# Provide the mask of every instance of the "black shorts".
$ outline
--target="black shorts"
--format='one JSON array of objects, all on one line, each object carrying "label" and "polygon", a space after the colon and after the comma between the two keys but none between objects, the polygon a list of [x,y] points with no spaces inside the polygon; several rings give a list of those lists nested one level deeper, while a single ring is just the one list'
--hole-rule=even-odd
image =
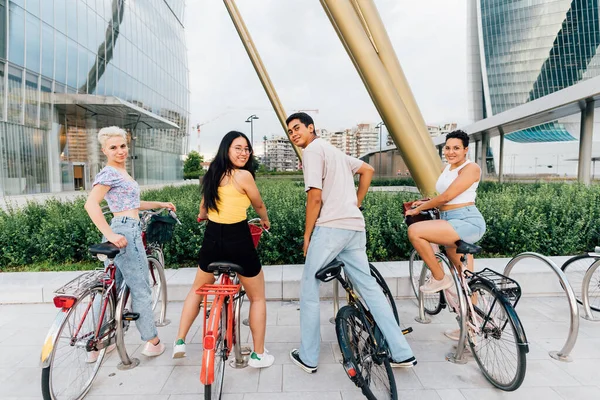
[{"label": "black shorts", "polygon": [[256,250],[253,243],[248,223],[245,219],[244,221],[232,224],[224,224],[208,221],[199,255],[199,268],[204,271],[208,272],[207,268],[210,263],[218,261],[224,261],[237,264],[242,267],[244,273],[239,274],[245,277],[253,277],[258,275],[261,270],[261,264]]}]

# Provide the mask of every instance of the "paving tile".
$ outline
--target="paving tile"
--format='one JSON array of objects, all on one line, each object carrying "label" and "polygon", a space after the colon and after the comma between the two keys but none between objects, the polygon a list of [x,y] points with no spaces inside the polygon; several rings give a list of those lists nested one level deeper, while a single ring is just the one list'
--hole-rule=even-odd
[{"label": "paving tile", "polygon": [[423,389],[423,386],[416,374],[414,368],[393,368],[393,371],[397,386],[398,390],[413,389]]},{"label": "paving tile", "polygon": [[[398,396],[398,400],[440,400],[439,396],[435,390],[403,390],[397,389]],[[351,392],[341,392],[343,400],[362,400],[366,398],[359,389]]]},{"label": "paving tile", "polygon": [[308,374],[297,366],[293,364],[285,364],[283,367],[283,392],[313,392],[336,391],[349,391],[358,390],[354,384],[350,380],[347,376],[344,370],[340,365],[332,364],[320,364],[317,373],[313,374]]},{"label": "paving tile", "polygon": [[[574,360],[593,358],[600,359],[600,338],[578,337],[577,341],[570,355]],[[542,339],[537,342],[545,351],[557,351],[561,350],[565,343],[565,339]]]},{"label": "paving tile", "polygon": [[[196,394],[174,394],[167,398],[170,400],[199,400],[199,396]],[[244,399],[244,395],[243,393],[231,394],[223,393],[221,396],[221,400],[242,400]]]},{"label": "paving tile", "polygon": [[546,360],[527,360],[527,368],[525,378],[521,387],[542,386],[575,386],[579,383],[557,365],[561,362],[550,359]]},{"label": "paving tile", "polygon": [[144,395],[103,395],[99,396],[93,395],[87,395],[84,400],[169,400],[169,395],[150,395],[146,394]]},{"label": "paving tile", "polygon": [[101,368],[89,394],[98,396],[111,395],[129,395],[158,394],[169,378],[173,370],[173,366],[158,366],[150,368],[141,367],[139,366],[130,370],[121,371],[114,367],[106,367]]},{"label": "paving tile", "polygon": [[[168,394],[198,394],[204,392],[204,387],[200,381],[200,369],[196,366],[175,366],[165,382],[157,392]],[[227,369],[226,372],[230,372]]]},{"label": "paving tile", "polygon": [[[306,392],[297,392],[293,393],[285,392],[283,393],[249,393],[244,395],[243,400],[306,400],[307,396]],[[339,392],[320,392],[318,395],[318,400],[343,400]],[[313,397],[315,400],[317,398]]]},{"label": "paving tile", "polygon": [[439,362],[420,362],[413,369],[425,389],[454,389],[465,388],[492,387],[483,376],[475,362],[469,362],[463,365],[455,364],[445,361]]},{"label": "paving tile", "polygon": [[553,390],[560,395],[562,399],[569,400],[569,399],[586,400],[596,400],[600,398],[600,387],[596,386],[579,386],[575,387],[552,387]]},{"label": "paving tile", "polygon": [[[600,359],[577,359],[572,362],[568,363],[551,360],[561,369],[566,372],[575,379],[576,383],[569,385],[559,385],[562,386],[578,386],[577,381],[580,385],[591,386],[597,385],[600,380],[600,370],[598,367],[600,364]],[[551,382],[549,385],[553,386],[560,386]]]},{"label": "paving tile", "polygon": [[513,392],[504,392],[497,389],[461,389],[461,392],[467,400],[478,400],[482,399],[491,400],[527,400],[532,399],[557,400],[562,400],[560,396],[550,388],[532,388],[522,387]]},{"label": "paving tile", "polygon": [[0,398],[3,399],[9,396],[40,396],[41,390],[41,368],[17,368],[14,372],[1,382],[0,389]]},{"label": "paving tile", "polygon": [[462,395],[460,390],[456,389],[438,389],[436,391],[439,397],[443,400],[465,400],[465,397]]},{"label": "paving tile", "polygon": [[272,365],[271,367],[267,368],[260,369],[259,379],[258,392],[282,392],[283,365]]}]

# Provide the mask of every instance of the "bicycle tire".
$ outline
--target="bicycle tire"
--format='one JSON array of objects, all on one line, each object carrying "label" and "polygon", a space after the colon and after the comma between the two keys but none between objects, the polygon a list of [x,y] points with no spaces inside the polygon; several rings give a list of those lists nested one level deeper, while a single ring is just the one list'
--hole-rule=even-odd
[{"label": "bicycle tire", "polygon": [[[431,273],[421,259],[417,251],[413,249],[409,258],[409,270],[411,286],[418,303],[419,297],[419,285],[420,275],[423,268],[427,268],[426,277],[430,277]],[[437,315],[443,308],[443,292],[431,294],[423,294],[424,298],[424,309],[427,314],[432,315]],[[436,253],[436,258],[441,261],[441,257]]]},{"label": "bicycle tire", "polygon": [[[166,314],[167,303],[168,301],[167,294],[167,290],[166,279],[163,265],[158,258],[149,255],[148,259],[149,277],[149,283],[152,293],[152,310],[155,312],[162,313],[164,309]],[[160,304],[160,308],[156,309]]]},{"label": "bicycle tire", "polygon": [[204,390],[204,400],[220,400],[221,398],[227,354],[227,350],[225,346],[225,340],[227,325],[227,303],[223,302],[219,324],[219,330],[215,342],[213,365],[213,373],[214,379],[212,384],[205,385]]},{"label": "bicycle tire", "polygon": [[371,275],[375,278],[378,284],[381,288],[392,309],[393,314],[396,321],[398,325],[400,324],[399,317],[396,304],[393,296],[385,280],[381,274],[376,268],[373,264],[369,263],[370,271]]},{"label": "bicycle tire", "polygon": [[348,370],[349,366],[354,369],[355,373],[354,377],[349,375],[351,379],[361,390],[367,399],[374,400],[388,399],[397,400],[397,387],[387,352],[383,354],[378,354],[372,336],[371,329],[359,311],[355,307],[347,305],[341,308],[336,315],[336,334],[344,362],[344,366]]},{"label": "bicycle tire", "polygon": [[[103,361],[106,352],[106,348],[99,351],[96,361],[92,363],[87,362],[89,355],[85,347],[81,347],[81,341],[86,339],[71,339],[73,332],[65,330],[76,329],[81,323],[81,327],[79,337],[83,337],[95,333],[99,316],[93,311],[96,306],[90,303],[98,301],[100,307],[104,290],[103,286],[96,286],[83,293],[70,309],[64,320],[56,332],[56,337],[52,352],[50,356],[49,366],[42,369],[41,383],[43,400],[82,399],[88,393]],[[114,324],[115,308],[112,296],[107,296],[109,302],[105,315],[105,324]],[[72,374],[89,372],[83,379],[72,378]],[[82,320],[78,319],[84,311],[89,306],[90,310]],[[72,363],[78,361],[77,367],[71,364],[61,368],[63,362]],[[59,384],[61,380],[65,382],[66,387],[62,388]],[[79,341],[79,347],[70,343],[74,340],[76,345]],[[64,374],[68,374],[66,379],[60,379]],[[68,349],[75,352],[72,356]],[[67,356],[62,354],[67,352]]]},{"label": "bicycle tire", "polygon": [[[582,298],[582,287],[584,275],[592,264],[596,261],[600,259],[600,257],[591,256],[587,253],[575,256],[566,261],[561,268],[567,277],[568,281],[574,292],[578,303],[583,305]],[[590,308],[595,311],[600,311],[600,303],[592,305],[590,301]],[[595,281],[592,278],[590,285]]]},{"label": "bicycle tire", "polygon": [[[476,335],[470,331],[466,334],[473,355],[484,375],[488,381],[498,388],[505,391],[513,391],[521,387],[526,371],[526,354],[528,350],[527,343],[523,327],[513,307],[502,293],[496,290],[494,286],[481,281],[475,281],[469,284],[473,293],[477,295],[477,305],[473,305],[478,316],[474,319],[470,312],[468,317],[474,325],[478,326],[483,331]],[[491,304],[488,308],[487,304]]]}]

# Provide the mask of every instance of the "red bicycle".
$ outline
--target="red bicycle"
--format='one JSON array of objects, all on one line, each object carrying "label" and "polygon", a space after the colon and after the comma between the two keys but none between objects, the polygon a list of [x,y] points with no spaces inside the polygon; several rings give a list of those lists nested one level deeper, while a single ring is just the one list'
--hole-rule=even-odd
[{"label": "red bicycle", "polygon": [[[87,394],[96,376],[109,346],[116,344],[116,348],[121,359],[118,369],[130,369],[139,365],[139,360],[130,358],[125,348],[124,335],[129,327],[130,322],[138,319],[139,315],[128,310],[129,288],[125,285],[117,286],[115,277],[116,267],[113,260],[121,250],[111,243],[107,242],[89,246],[90,253],[102,261],[109,260],[105,268],[84,273],[55,291],[54,304],[60,310],[45,339],[41,355],[42,377],[41,381],[44,400],[81,399]],[[161,280],[161,288],[167,288],[162,270],[155,270],[156,280]],[[157,212],[144,212],[141,219],[158,214]],[[180,224],[175,213],[169,210],[169,217]],[[156,266],[149,261],[149,268],[151,277]],[[162,296],[162,310],[166,311],[166,296]],[[152,237],[152,222],[146,231]]]},{"label": "red bicycle", "polygon": [[[249,355],[249,351],[243,351],[241,347],[240,334],[240,313],[245,293],[236,274],[244,271],[239,265],[226,262],[215,262],[208,265],[208,270],[216,275],[216,284],[205,284],[195,292],[203,297],[203,305],[205,310],[211,310],[206,313],[203,330],[203,357],[200,375],[200,380],[204,386],[204,400],[219,400],[221,396],[226,361],[233,349],[235,353],[235,359],[231,363],[234,368],[242,368],[246,366],[247,362],[243,355]],[[263,229],[258,223],[258,218],[249,221],[250,228],[255,247],[258,245]],[[211,296],[212,301],[208,301]]]}]

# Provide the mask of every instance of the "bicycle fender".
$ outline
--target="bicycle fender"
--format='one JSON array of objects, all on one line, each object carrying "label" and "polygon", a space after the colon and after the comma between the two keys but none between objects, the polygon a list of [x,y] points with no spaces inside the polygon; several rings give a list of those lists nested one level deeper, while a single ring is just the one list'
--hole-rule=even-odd
[{"label": "bicycle fender", "polygon": [[50,356],[53,352],[56,341],[57,334],[60,327],[69,314],[70,309],[63,308],[58,312],[46,337],[43,344],[42,349],[40,360],[40,364],[41,368],[49,367],[50,361]]}]

